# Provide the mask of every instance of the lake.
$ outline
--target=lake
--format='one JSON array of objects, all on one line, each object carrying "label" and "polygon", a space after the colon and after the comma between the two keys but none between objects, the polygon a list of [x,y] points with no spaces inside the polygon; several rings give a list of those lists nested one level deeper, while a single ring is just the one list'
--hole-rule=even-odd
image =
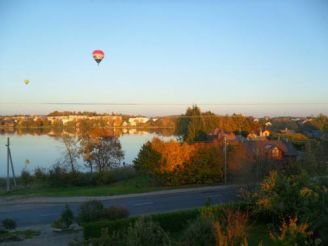
[{"label": "lake", "polygon": [[[64,152],[64,146],[61,138],[57,136],[24,134],[10,133],[0,133],[0,177],[6,176],[7,170],[7,148],[6,150],[7,137],[10,137],[10,147],[16,175],[19,176],[22,170],[26,170],[32,172],[38,167],[45,168],[49,168],[56,163],[63,160]],[[145,131],[134,131],[133,133],[123,134],[118,137],[120,141],[125,155],[124,160],[125,164],[132,164],[133,161],[137,156],[142,145],[154,137],[158,137],[164,140],[175,139],[175,135],[167,136],[163,136],[157,133],[152,133]],[[81,158],[78,163],[82,170],[85,169]]]}]

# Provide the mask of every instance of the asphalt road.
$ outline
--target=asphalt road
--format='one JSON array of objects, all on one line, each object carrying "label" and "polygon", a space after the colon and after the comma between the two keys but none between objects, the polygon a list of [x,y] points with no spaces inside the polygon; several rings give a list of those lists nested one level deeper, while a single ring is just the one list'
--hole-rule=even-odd
[{"label": "asphalt road", "polygon": [[165,191],[110,197],[91,197],[43,198],[42,197],[29,199],[0,200],[0,220],[7,218],[12,218],[16,220],[18,227],[22,227],[49,224],[59,217],[65,203],[69,204],[75,215],[77,214],[81,203],[86,200],[98,199],[103,201],[105,208],[114,205],[119,205],[127,207],[131,215],[139,215],[164,212],[192,208],[197,208],[203,206],[210,197],[212,203],[219,204],[232,202],[236,200],[239,186],[218,186],[216,187],[207,187]]}]

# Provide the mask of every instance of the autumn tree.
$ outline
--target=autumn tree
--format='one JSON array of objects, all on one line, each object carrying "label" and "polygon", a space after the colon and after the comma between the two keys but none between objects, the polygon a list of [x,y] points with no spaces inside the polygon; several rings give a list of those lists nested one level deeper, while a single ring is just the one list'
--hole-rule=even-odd
[{"label": "autumn tree", "polygon": [[118,139],[118,138],[110,136],[102,136],[97,139],[97,140],[94,145],[91,153],[91,157],[95,164],[99,172],[104,172],[102,171],[107,170],[118,166],[122,160],[124,156],[124,154],[122,150],[121,145]]},{"label": "autumn tree", "polygon": [[173,171],[178,165],[182,165],[190,159],[195,150],[194,146],[186,143],[180,143],[174,140],[169,140],[171,141],[165,142],[163,141],[158,138],[154,138],[151,143],[151,148],[155,151],[161,154],[161,159],[160,172]]},{"label": "autumn tree", "polygon": [[222,149],[213,144],[206,144],[200,143],[192,144],[182,143],[172,140],[165,142],[158,138],[155,138],[143,146],[134,162],[135,168],[140,171],[142,171],[157,177],[167,184],[173,185],[180,184],[207,183],[212,183],[219,182],[223,176],[223,156]]},{"label": "autumn tree", "polygon": [[223,177],[224,158],[222,150],[218,145],[212,144],[197,144],[194,147],[196,150],[190,159],[186,162],[182,168],[176,170],[176,174],[180,180],[180,184],[211,184],[221,182]]}]

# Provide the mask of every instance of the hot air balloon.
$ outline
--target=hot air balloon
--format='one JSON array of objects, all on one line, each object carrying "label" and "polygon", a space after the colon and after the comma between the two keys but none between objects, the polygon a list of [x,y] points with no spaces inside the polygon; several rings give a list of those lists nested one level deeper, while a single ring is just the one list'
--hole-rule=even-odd
[{"label": "hot air balloon", "polygon": [[24,162],[24,167],[27,167],[30,163],[30,162],[27,158]]},{"label": "hot air balloon", "polygon": [[92,53],[94,59],[98,64],[98,66],[100,62],[101,62],[104,57],[104,52],[101,50],[94,50]]},{"label": "hot air balloon", "polygon": [[29,84],[30,81],[28,80],[24,80],[25,85]]}]

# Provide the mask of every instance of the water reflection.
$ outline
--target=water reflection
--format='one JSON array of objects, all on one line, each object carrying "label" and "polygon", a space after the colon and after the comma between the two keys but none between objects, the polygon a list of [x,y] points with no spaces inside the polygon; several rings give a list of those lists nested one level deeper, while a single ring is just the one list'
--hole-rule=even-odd
[{"label": "water reflection", "polygon": [[94,131],[99,131],[99,129],[102,129],[102,131],[106,132],[106,135],[114,136],[119,137],[125,134],[147,135],[147,134],[151,133],[163,136],[170,136],[174,135],[174,128],[98,128],[91,129],[86,132],[80,132],[75,130],[69,131],[69,130],[45,128],[2,128],[0,130],[0,134],[8,134],[25,135],[27,134],[35,136],[47,135],[56,137],[60,137],[61,135],[66,134],[73,136],[78,136],[78,135],[91,133]]},{"label": "water reflection", "polygon": [[[32,172],[38,167],[44,168],[48,168],[58,162],[63,160],[64,147],[61,136],[65,133],[78,138],[78,133],[59,131],[59,132],[43,129],[18,129],[20,130],[1,132],[0,135],[0,176],[3,177],[6,175],[6,148],[5,146],[7,137],[10,137],[12,156],[16,173],[20,174],[23,169]],[[158,137],[164,140],[175,138],[173,129],[135,129],[113,128],[111,129],[102,129],[102,134],[106,134],[118,137],[121,143],[125,156],[123,161],[127,164],[132,164],[132,162],[137,155],[142,145],[154,137]],[[84,168],[82,157],[78,163],[82,170]]]}]

